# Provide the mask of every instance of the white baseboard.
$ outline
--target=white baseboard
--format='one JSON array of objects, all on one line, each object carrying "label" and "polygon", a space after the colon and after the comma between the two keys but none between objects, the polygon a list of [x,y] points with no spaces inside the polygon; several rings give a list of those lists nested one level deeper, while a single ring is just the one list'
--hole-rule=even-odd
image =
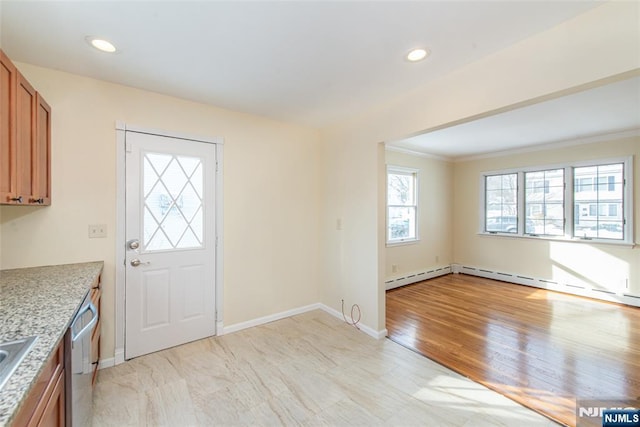
[{"label": "white baseboard", "polygon": [[100,360],[98,365],[98,369],[103,369],[107,368],[112,367],[125,362],[124,355],[124,349],[116,349],[114,357],[110,358],[105,358]]},{"label": "white baseboard", "polygon": [[[559,283],[554,281],[510,273],[493,271],[486,269],[458,264],[450,264],[452,265],[430,270],[425,270],[385,281],[387,290],[451,273],[461,273],[545,289],[551,290],[634,306],[640,307],[640,296],[610,293],[599,290],[588,289],[580,285],[567,283]],[[319,309],[339,319],[344,320],[342,313],[322,303],[316,303],[305,306],[239,323],[226,327],[221,322],[217,322],[218,335],[224,335],[300,314]],[[116,349],[114,357],[101,360],[98,367],[102,369],[114,366],[125,362],[124,355],[124,349]],[[388,335],[387,329],[377,331],[369,326],[362,324],[358,324],[358,328],[363,332],[376,339],[382,339]]]},{"label": "white baseboard", "polygon": [[469,266],[458,264],[452,264],[452,269],[453,273],[460,273],[502,281],[524,285],[581,296],[638,307],[640,307],[640,296],[631,295],[623,292],[617,293],[605,290],[591,288],[581,283],[564,283],[548,279],[531,277],[519,274],[489,270],[473,266]]},{"label": "white baseboard", "polygon": [[[250,328],[304,313],[319,309],[324,311],[342,320],[343,318],[341,313],[321,303],[317,303],[266,316],[224,327],[222,322],[217,322],[218,331],[218,335],[224,335],[240,331],[244,329]],[[102,359],[99,364],[99,369],[111,367],[125,362],[124,355],[124,349],[117,349],[113,358]],[[368,335],[376,339],[380,339],[386,337],[388,333],[386,329],[381,331],[377,331],[365,325],[358,324],[359,329]]]},{"label": "white baseboard", "polygon": [[[388,335],[387,328],[380,331],[377,331],[367,326],[368,325],[358,324],[358,328],[365,333],[370,336],[376,339],[382,339]],[[342,313],[324,304],[320,304],[319,308],[328,313],[341,320],[344,320]]]},{"label": "white baseboard", "polygon": [[117,365],[125,362],[125,355],[124,348],[119,348],[115,350],[115,358],[114,356],[115,361],[115,365]]},{"label": "white baseboard", "polygon": [[221,327],[219,335],[224,335],[245,329],[261,325],[275,321],[321,308],[319,303],[313,304],[262,317],[247,321],[238,323],[227,327]]},{"label": "white baseboard", "polygon": [[427,269],[414,272],[394,278],[385,279],[385,289],[388,290],[403,286],[425,280],[449,274],[452,272],[451,265],[442,267]]},{"label": "white baseboard", "polygon": [[[337,318],[343,320],[342,313],[324,304],[318,303],[313,304],[282,312],[235,324],[221,329],[222,333],[220,335],[228,334],[249,328],[262,325],[271,322],[311,311],[318,309],[320,309]],[[366,325],[358,324],[359,329],[368,335],[376,339],[380,339],[386,337],[388,333],[386,329],[379,331],[373,329]]]},{"label": "white baseboard", "polygon": [[99,362],[98,367],[99,371],[101,369],[109,368],[115,366],[115,358],[108,358],[106,359],[101,359]]}]

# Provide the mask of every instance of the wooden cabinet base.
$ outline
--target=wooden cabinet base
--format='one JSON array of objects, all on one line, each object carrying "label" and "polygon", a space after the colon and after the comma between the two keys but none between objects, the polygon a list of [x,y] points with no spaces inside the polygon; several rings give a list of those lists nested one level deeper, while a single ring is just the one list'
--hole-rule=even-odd
[{"label": "wooden cabinet base", "polygon": [[65,425],[65,380],[64,369],[59,376],[54,387],[51,395],[44,409],[42,416],[37,424],[34,425],[46,427],[57,427]]},{"label": "wooden cabinet base", "polygon": [[64,354],[64,340],[62,340],[57,348],[53,353],[51,359],[46,365],[26,399],[24,404],[14,420],[13,425],[17,427],[28,426],[44,426],[59,427],[65,425],[65,387]]}]

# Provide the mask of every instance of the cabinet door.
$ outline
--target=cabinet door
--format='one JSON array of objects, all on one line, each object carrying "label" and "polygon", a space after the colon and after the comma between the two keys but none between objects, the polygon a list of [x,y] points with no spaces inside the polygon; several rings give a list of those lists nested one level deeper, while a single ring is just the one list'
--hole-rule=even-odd
[{"label": "cabinet door", "polygon": [[61,427],[65,425],[65,380],[64,369],[58,377],[51,395],[45,407],[41,418],[37,424],[38,427]]},{"label": "cabinet door", "polygon": [[51,172],[50,168],[51,162],[51,108],[41,96],[38,92],[36,98],[35,133],[35,148],[34,152],[35,156],[34,162],[35,166],[35,173],[31,175],[35,178],[34,192],[35,198],[29,201],[29,203],[51,205]]},{"label": "cabinet door", "polygon": [[60,427],[64,426],[66,405],[65,396],[65,374],[64,360],[65,340],[64,338],[53,352],[50,359],[43,368],[35,383],[32,385],[31,390],[22,405],[12,424],[17,427],[31,427],[45,425]]},{"label": "cabinet door", "polygon": [[17,168],[16,194],[20,199],[17,203],[29,203],[34,198],[36,180],[34,176],[36,168],[35,161],[35,119],[36,93],[34,89],[22,75],[18,71],[17,76],[17,92],[16,97],[17,113],[17,137],[16,141],[17,147],[17,154],[16,158]]},{"label": "cabinet door", "polygon": [[16,95],[16,79],[17,71],[14,65],[4,53],[0,49],[0,203],[7,203],[16,195],[16,155],[15,157],[16,143],[15,109]]}]

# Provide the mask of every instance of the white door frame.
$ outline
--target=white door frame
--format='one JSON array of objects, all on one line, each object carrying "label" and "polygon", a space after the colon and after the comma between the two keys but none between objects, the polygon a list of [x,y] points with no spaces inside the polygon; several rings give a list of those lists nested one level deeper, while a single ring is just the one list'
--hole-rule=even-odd
[{"label": "white door frame", "polygon": [[124,363],[125,329],[125,245],[126,241],[125,230],[125,173],[125,131],[131,131],[214,144],[216,148],[215,226],[216,232],[215,279],[216,288],[215,292],[216,298],[216,336],[223,332],[223,191],[223,139],[219,137],[204,137],[128,125],[123,122],[117,121],[115,126],[116,132],[116,227],[115,236],[116,251],[115,264],[116,269],[115,284],[115,345],[114,364]]}]

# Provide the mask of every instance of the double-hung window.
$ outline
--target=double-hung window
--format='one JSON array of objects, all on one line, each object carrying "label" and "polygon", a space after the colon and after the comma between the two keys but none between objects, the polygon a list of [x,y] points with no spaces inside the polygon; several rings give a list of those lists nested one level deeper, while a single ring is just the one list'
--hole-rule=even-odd
[{"label": "double-hung window", "polygon": [[387,171],[387,243],[390,244],[415,241],[418,239],[417,220],[418,211],[417,198],[417,182],[418,174],[417,170],[410,169],[392,166],[388,166]]},{"label": "double-hung window", "polygon": [[502,232],[516,234],[518,231],[518,206],[517,202],[518,190],[518,175],[514,173],[491,175],[485,176],[485,231],[492,232]]},{"label": "double-hung window", "polygon": [[[623,214],[625,202],[624,185],[625,187],[624,171],[625,167],[624,162],[591,166],[579,167],[574,168],[574,208],[575,216],[573,224],[575,236],[585,238],[595,238],[624,240],[625,219]],[[592,182],[585,187],[582,183],[588,180]]]},{"label": "double-hung window", "polygon": [[632,157],[543,167],[524,168],[515,170],[489,172],[482,174],[482,233],[518,236],[556,238],[574,240],[591,240],[614,243],[633,244],[632,179]]},{"label": "double-hung window", "polygon": [[564,186],[564,168],[539,171],[524,172],[525,190],[525,234],[533,234],[555,236],[564,236],[565,217]]}]

